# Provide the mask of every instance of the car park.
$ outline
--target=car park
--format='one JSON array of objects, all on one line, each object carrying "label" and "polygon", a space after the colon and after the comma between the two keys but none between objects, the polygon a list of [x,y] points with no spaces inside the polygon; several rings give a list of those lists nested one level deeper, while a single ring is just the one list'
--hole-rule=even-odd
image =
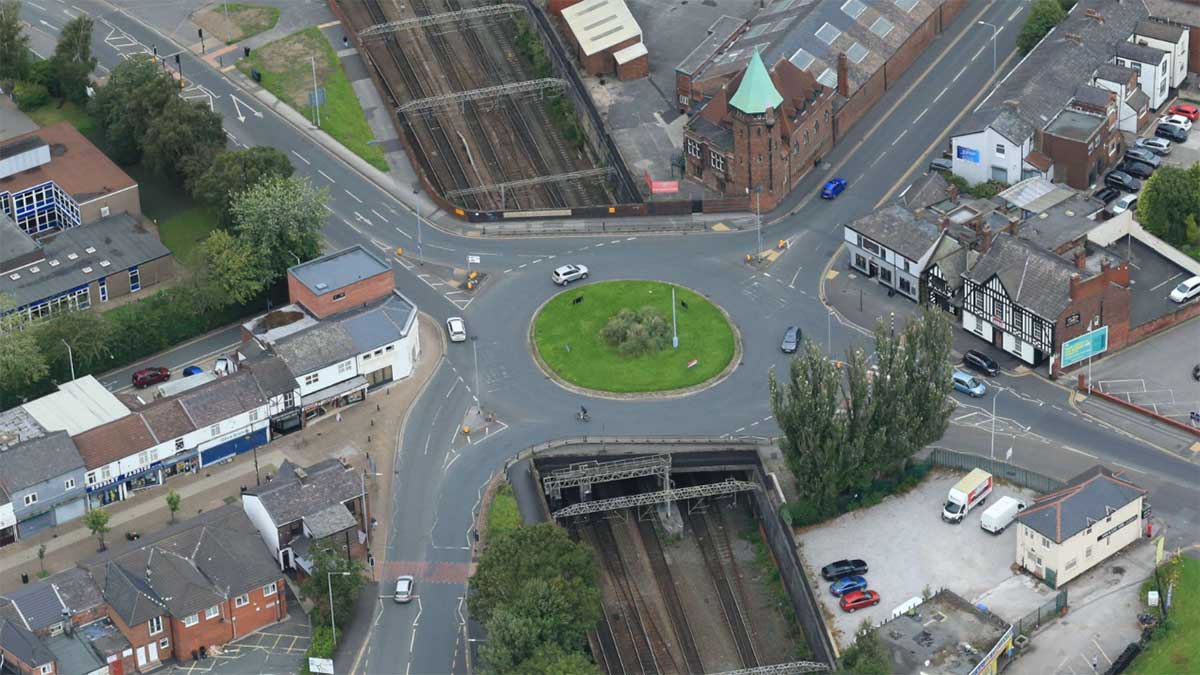
[{"label": "car park", "polygon": [[1105,176],[1105,184],[1128,192],[1138,192],[1141,188],[1141,181],[1128,174],[1121,171],[1113,171]]},{"label": "car park", "polygon": [[868,567],[866,562],[860,559],[856,559],[850,560],[844,559],[828,564],[820,570],[823,578],[828,581],[834,581],[843,577],[859,575],[860,576],[868,572]]},{"label": "car park", "polygon": [[1121,193],[1118,189],[1111,187],[1104,187],[1094,193],[1093,197],[1107,204],[1121,195]]},{"label": "car park", "polygon": [[409,575],[403,575],[398,577],[395,585],[394,596],[394,601],[401,604],[410,602],[413,596],[413,591],[415,584],[415,580],[413,576]]},{"label": "car park", "polygon": [[842,596],[839,604],[843,611],[849,612],[853,612],[859,609],[872,606],[879,604],[881,598],[877,592],[870,590],[864,590],[862,591],[854,591]]},{"label": "car park", "polygon": [[796,352],[802,338],[801,330],[795,326],[789,326],[786,330],[781,345],[782,352],[790,354]]},{"label": "car park", "polygon": [[132,376],[132,383],[135,388],[145,388],[166,381],[170,378],[170,372],[168,368],[162,367],[151,367],[137,370]]},{"label": "car park", "polygon": [[1118,215],[1129,210],[1135,210],[1138,199],[1137,194],[1126,194],[1111,205],[1110,210],[1113,215]]},{"label": "car park", "polygon": [[1152,174],[1155,168],[1149,164],[1142,162],[1127,159],[1118,166],[1118,171],[1126,173],[1136,178],[1143,179],[1149,178]]},{"label": "car park", "polygon": [[1184,303],[1200,295],[1200,276],[1194,276],[1179,284],[1170,294],[1170,300],[1177,303]]},{"label": "car park", "polygon": [[1156,169],[1160,167],[1162,159],[1151,150],[1144,148],[1135,147],[1126,149],[1125,156],[1126,160],[1133,160],[1148,164]]},{"label": "car park", "polygon": [[552,274],[552,279],[557,285],[564,286],[568,283],[577,280],[583,280],[587,279],[589,271],[587,267],[583,265],[570,264],[557,267]]},{"label": "car park", "polygon": [[953,163],[951,159],[945,158],[936,158],[929,163],[929,170],[933,171],[950,172],[953,170]]},{"label": "car park", "polygon": [[1155,137],[1147,137],[1145,138],[1138,138],[1135,144],[1138,148],[1142,148],[1147,149],[1159,156],[1166,156],[1171,154],[1171,141],[1163,138]]},{"label": "car park", "polygon": [[451,317],[446,320],[447,331],[451,342],[464,342],[467,338],[467,334],[464,320],[460,317]]},{"label": "car park", "polygon": [[1163,123],[1159,123],[1156,127],[1154,132],[1155,136],[1161,138],[1177,143],[1187,142],[1188,134],[1184,128],[1171,124]]},{"label": "car park", "polygon": [[1197,121],[1200,117],[1200,108],[1194,105],[1185,103],[1181,103],[1172,106],[1168,111],[1168,115],[1176,115],[1184,117],[1193,122]]},{"label": "car park", "polygon": [[1168,115],[1159,119],[1159,124],[1169,124],[1180,127],[1186,132],[1190,132],[1190,130],[1193,122],[1186,117],[1181,115]]},{"label": "car park", "polygon": [[998,364],[990,357],[979,351],[971,349],[964,353],[962,360],[963,364],[972,369],[990,376],[997,376],[1000,372]]},{"label": "car park", "polygon": [[839,597],[851,592],[867,589],[867,582],[864,576],[855,575],[841,578],[830,585],[830,591],[833,596]]},{"label": "car park", "polygon": [[955,390],[965,393],[976,398],[982,397],[986,392],[986,385],[969,374],[963,371],[955,369],[952,374],[952,383]]},{"label": "car park", "polygon": [[843,192],[847,185],[846,179],[836,177],[825,183],[821,192],[822,199],[833,199]]}]

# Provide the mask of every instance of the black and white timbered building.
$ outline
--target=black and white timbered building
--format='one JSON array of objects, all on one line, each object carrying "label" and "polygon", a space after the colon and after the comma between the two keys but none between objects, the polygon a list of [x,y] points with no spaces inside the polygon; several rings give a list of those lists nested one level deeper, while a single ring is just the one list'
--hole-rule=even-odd
[{"label": "black and white timbered building", "polygon": [[1077,269],[1065,260],[1028,242],[1005,233],[997,236],[988,250],[971,269],[963,273],[962,324],[964,329],[1032,366],[1037,365],[1054,353],[1057,345],[1056,327],[1059,318],[1071,303],[1071,278],[1077,274]]}]

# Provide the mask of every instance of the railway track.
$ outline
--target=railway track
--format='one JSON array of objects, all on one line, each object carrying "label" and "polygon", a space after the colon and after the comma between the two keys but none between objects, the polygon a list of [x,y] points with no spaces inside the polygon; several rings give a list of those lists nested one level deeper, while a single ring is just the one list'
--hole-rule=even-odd
[{"label": "railway track", "polygon": [[729,567],[732,563],[732,556],[728,542],[723,532],[714,532],[708,521],[707,514],[701,513],[688,513],[686,517],[699,544],[706,567],[714,582],[723,613],[729,626],[740,658],[745,668],[759,667],[760,663],[748,627],[748,623],[737,599],[738,595]]},{"label": "railway track", "polygon": [[687,673],[701,673],[705,672],[691,629],[674,584],[670,569],[666,562],[658,534],[650,522],[638,519],[637,528],[648,558],[657,584],[674,627],[678,643],[683,654]]}]

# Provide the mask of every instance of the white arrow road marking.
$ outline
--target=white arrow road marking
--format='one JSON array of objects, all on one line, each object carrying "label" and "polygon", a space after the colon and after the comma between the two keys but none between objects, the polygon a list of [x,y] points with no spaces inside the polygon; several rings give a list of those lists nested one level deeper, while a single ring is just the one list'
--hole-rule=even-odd
[{"label": "white arrow road marking", "polygon": [[355,211],[354,214],[357,219],[369,226],[372,226],[372,222],[367,219],[359,212]]},{"label": "white arrow road marking", "polygon": [[245,122],[245,116],[242,112],[242,107],[244,107],[257,118],[261,118],[263,117],[262,113],[256,110],[235,96],[231,94],[230,97],[234,102],[236,114],[240,122]]}]

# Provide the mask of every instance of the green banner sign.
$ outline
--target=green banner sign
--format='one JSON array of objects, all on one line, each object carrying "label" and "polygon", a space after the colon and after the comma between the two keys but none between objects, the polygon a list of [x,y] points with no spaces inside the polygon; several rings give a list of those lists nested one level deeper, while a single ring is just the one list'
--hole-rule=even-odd
[{"label": "green banner sign", "polygon": [[1108,327],[1104,326],[1100,328],[1068,341],[1063,344],[1061,358],[1061,367],[1066,368],[1085,359],[1098,355],[1106,351],[1108,347]]}]

